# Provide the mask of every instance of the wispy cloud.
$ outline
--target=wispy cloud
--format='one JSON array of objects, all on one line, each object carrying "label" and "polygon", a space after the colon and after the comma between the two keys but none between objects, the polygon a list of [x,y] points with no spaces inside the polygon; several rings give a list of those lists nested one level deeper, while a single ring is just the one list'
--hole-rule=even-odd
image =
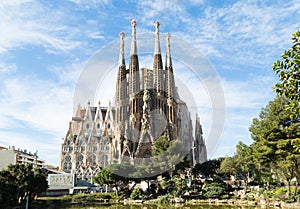
[{"label": "wispy cloud", "polygon": [[11,73],[16,71],[17,69],[17,68],[16,64],[12,63],[7,63],[3,62],[1,63],[0,61],[0,76],[2,72],[3,73],[6,73],[4,74],[9,73]]},{"label": "wispy cloud", "polygon": [[59,10],[51,10],[46,6],[35,1],[2,1],[0,5],[0,15],[2,19],[0,23],[1,30],[0,35],[0,52],[6,52],[11,49],[16,49],[28,44],[42,46],[51,53],[56,52],[66,52],[80,46],[81,45],[80,41],[74,38],[72,32],[76,31],[76,28],[64,25],[64,21],[65,16],[63,12]]},{"label": "wispy cloud", "polygon": [[[29,77],[6,79],[1,86],[1,94],[2,98],[0,103],[2,107],[1,116],[11,121],[10,125],[16,120],[28,124],[32,128],[56,135],[61,135],[66,130],[67,126],[66,121],[68,121],[72,114],[72,105],[73,89],[66,86],[56,84],[51,82],[39,80],[29,76]],[[5,127],[8,129],[13,127]]]},{"label": "wispy cloud", "polygon": [[[203,7],[199,6],[195,8],[199,11],[193,17],[190,11],[190,4],[186,4],[179,1],[143,1],[139,3],[140,13],[143,14],[143,21],[146,24],[157,19],[169,27],[166,28],[172,29],[172,33],[182,37],[197,46],[200,51],[211,57],[220,57],[225,58],[232,62],[238,62],[243,65],[265,66],[266,61],[270,63],[274,57],[274,51],[285,48],[289,42],[292,33],[296,30],[300,28],[300,24],[296,20],[300,18],[300,3],[297,1],[284,2],[280,1],[273,4],[264,3],[253,0],[248,1],[237,1],[231,4],[224,3],[223,7],[217,7],[209,6]],[[292,15],[295,19],[290,19]],[[200,5],[204,2],[200,1]],[[264,54],[263,58],[260,56]]]}]

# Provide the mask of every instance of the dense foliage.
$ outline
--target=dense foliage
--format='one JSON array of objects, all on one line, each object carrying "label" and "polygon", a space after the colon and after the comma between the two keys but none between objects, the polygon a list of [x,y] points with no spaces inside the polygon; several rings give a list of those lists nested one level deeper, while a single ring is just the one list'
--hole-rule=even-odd
[{"label": "dense foliage", "polygon": [[24,204],[28,195],[30,200],[35,196],[47,190],[47,184],[46,177],[42,174],[40,169],[33,169],[32,165],[17,164],[15,165],[10,165],[5,169],[0,172],[0,205],[8,207],[11,206],[15,206],[19,204]]},{"label": "dense foliage", "polygon": [[289,104],[289,100],[283,97],[278,97],[273,101],[272,101],[262,110],[259,118],[253,120],[253,124],[251,125],[250,130],[254,142],[252,145],[254,160],[256,167],[261,174],[261,181],[265,181],[268,183],[273,180],[272,175],[274,175],[272,171],[276,171],[275,173],[278,179],[286,183],[289,188],[292,178],[296,177],[297,183],[300,183],[299,167],[300,159],[300,153],[295,150],[292,146],[291,141],[298,137],[298,127],[300,126],[300,122],[296,122],[290,123],[290,110],[284,107]]},{"label": "dense foliage", "polygon": [[[292,47],[284,52],[281,56],[281,60],[276,61],[273,65],[273,70],[278,76],[280,80],[278,83],[273,86],[274,90],[279,94],[289,99],[289,104],[288,102],[287,109],[289,110],[291,119],[294,121],[299,121],[300,117],[299,118],[300,112],[300,31],[296,31],[292,36]],[[299,152],[300,150],[300,138],[297,137],[292,140],[292,143]]]}]

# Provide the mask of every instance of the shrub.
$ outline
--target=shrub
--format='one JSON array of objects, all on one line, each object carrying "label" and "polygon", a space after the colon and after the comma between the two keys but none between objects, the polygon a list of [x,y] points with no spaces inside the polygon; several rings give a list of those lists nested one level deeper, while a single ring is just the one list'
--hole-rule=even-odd
[{"label": "shrub", "polygon": [[141,188],[134,188],[134,189],[131,194],[130,197],[133,201],[134,200],[141,199],[142,195],[140,189]]},{"label": "shrub", "polygon": [[157,199],[157,203],[161,204],[165,204],[170,202],[170,197],[166,195],[162,196],[161,196]]},{"label": "shrub", "polygon": [[105,199],[112,199],[114,195],[113,195],[109,193],[96,193],[96,195],[94,195],[98,198]]},{"label": "shrub", "polygon": [[221,198],[221,196],[226,194],[226,186],[224,184],[216,182],[211,182],[213,183],[208,183],[204,186],[203,191],[203,196],[207,198]]},{"label": "shrub", "polygon": [[279,188],[273,191],[274,197],[281,199],[279,200],[284,200],[286,198],[287,188]]}]

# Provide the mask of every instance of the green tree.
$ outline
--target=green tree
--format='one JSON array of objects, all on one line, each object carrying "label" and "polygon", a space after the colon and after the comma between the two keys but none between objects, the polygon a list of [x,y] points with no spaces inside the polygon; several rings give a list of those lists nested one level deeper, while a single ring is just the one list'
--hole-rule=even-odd
[{"label": "green tree", "polygon": [[227,177],[231,175],[235,175],[236,171],[237,171],[237,167],[235,162],[235,158],[233,157],[226,157],[221,161],[220,166],[221,167],[217,170],[217,174],[218,172],[219,174],[227,176]]},{"label": "green tree", "polygon": [[118,195],[119,183],[122,182],[127,182],[130,178],[130,174],[135,172],[135,168],[131,165],[128,163],[121,163],[119,164],[112,164],[108,166],[101,170],[95,178],[94,177],[95,182],[101,185],[105,184],[107,185],[114,184],[116,191],[116,195]]},{"label": "green tree", "polygon": [[160,181],[160,185],[162,189],[163,189],[169,194],[170,194],[174,197],[181,197],[187,189],[188,188],[187,185],[186,181],[179,176],[180,175],[176,175],[171,179],[169,179],[165,177]]},{"label": "green tree", "polygon": [[[276,170],[276,174],[278,177],[278,178],[282,179],[287,186],[287,197],[289,198],[291,194],[291,181],[294,176],[294,168],[293,164],[290,160],[286,160],[285,159],[281,160],[277,160],[279,161],[275,164],[277,165]],[[295,190],[297,190],[296,188]]]},{"label": "green tree", "polygon": [[32,165],[17,164],[15,165],[10,165],[4,170],[0,171],[0,203],[3,205],[7,204],[11,206],[15,206],[19,204],[24,204],[27,196],[31,202],[34,196],[46,191],[47,187],[47,183],[46,178],[43,174],[40,169],[33,169]]},{"label": "green tree", "polygon": [[[299,121],[300,107],[300,31],[295,31],[292,36],[292,47],[285,51],[281,56],[281,60],[276,61],[273,65],[273,70],[278,76],[280,80],[278,83],[273,86],[273,88],[278,94],[290,99],[287,107],[290,113],[290,117],[294,120]],[[300,139],[297,137],[292,140],[292,144],[300,151]]]},{"label": "green tree", "polygon": [[202,192],[203,192],[203,196],[207,198],[216,198],[220,199],[223,195],[227,194],[226,188],[226,184],[224,182],[220,181],[212,181],[206,180],[203,187]]},{"label": "green tree", "polygon": [[241,175],[243,179],[244,185],[244,193],[246,194],[250,176],[250,172],[254,169],[253,158],[251,147],[239,141],[236,147],[235,160],[234,160],[236,168],[237,173]]},{"label": "green tree", "polygon": [[114,183],[114,181],[112,173],[108,170],[104,168],[104,169],[101,170],[94,179],[95,182],[100,185],[105,185],[105,184],[109,185],[113,183]]},{"label": "green tree", "polygon": [[150,164],[154,173],[159,174],[167,172],[172,177],[175,172],[176,174],[177,170],[175,169],[181,169],[187,163],[184,163],[186,155],[188,154],[189,150],[188,151],[186,147],[184,147],[182,142],[178,140],[175,140],[169,141],[167,137],[165,136],[161,136],[156,140],[154,144],[152,153],[153,155],[150,159]]},{"label": "green tree", "polygon": [[[285,108],[290,101],[286,98],[278,96],[275,100],[270,102],[265,108],[263,108],[258,118],[254,119],[252,124],[250,128],[251,135],[254,142],[251,147],[253,152],[253,160],[256,164],[256,168],[262,173],[264,172],[269,174],[263,176],[269,176],[268,182],[272,181],[271,174],[272,176],[271,170],[274,170],[282,165],[282,160],[287,165],[293,165],[294,174],[297,178],[298,184],[300,179],[299,170],[299,160],[300,154],[292,147],[291,143],[292,139],[298,137],[298,128],[300,124],[299,122],[290,123],[290,110]],[[284,172],[283,174],[286,174],[285,179],[290,178],[288,173]]]},{"label": "green tree", "polygon": [[197,163],[193,169],[192,168],[192,173],[195,175],[202,175],[206,177],[212,177],[216,175],[218,170],[220,169],[220,165],[223,158],[219,158],[217,159],[209,160],[201,164]]},{"label": "green tree", "polygon": [[186,191],[188,187],[187,188],[187,184],[186,181],[179,176],[177,175],[175,175],[172,179],[173,186],[172,191],[173,196],[177,197],[181,197]]},{"label": "green tree", "polygon": [[131,199],[133,200],[142,199],[142,193],[140,188],[136,187],[135,187],[132,192],[130,196]]},{"label": "green tree", "polygon": [[172,143],[172,141],[168,140],[169,139],[165,136],[163,136],[159,137],[159,138],[155,140],[154,145],[152,149],[152,156],[159,155],[167,151],[170,146]]},{"label": "green tree", "polygon": [[148,188],[149,190],[150,186],[150,181],[156,179],[158,175],[160,175],[161,172],[156,172],[160,170],[158,167],[160,165],[157,165],[153,159],[154,158],[144,158],[141,163],[136,165],[135,167],[135,171],[130,174],[130,178],[132,178],[136,180],[134,181],[143,179],[147,182]]}]

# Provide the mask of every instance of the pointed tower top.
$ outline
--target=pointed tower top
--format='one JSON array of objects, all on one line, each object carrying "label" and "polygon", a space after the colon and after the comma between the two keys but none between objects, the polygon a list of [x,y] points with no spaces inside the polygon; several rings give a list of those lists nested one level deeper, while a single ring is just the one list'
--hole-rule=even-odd
[{"label": "pointed tower top", "polygon": [[99,99],[98,101],[98,105],[99,107],[101,103]]},{"label": "pointed tower top", "polygon": [[169,40],[171,36],[170,33],[167,33],[166,36],[167,40]]},{"label": "pointed tower top", "polygon": [[133,27],[135,27],[137,23],[136,22],[134,19],[130,19],[130,21]]},{"label": "pointed tower top", "polygon": [[159,28],[160,24],[157,20],[154,24],[155,24],[156,29],[156,33],[160,32],[159,31]]},{"label": "pointed tower top", "polygon": [[132,37],[131,48],[130,55],[137,55],[137,51],[136,38],[136,24],[137,24],[135,20],[134,19],[130,19],[130,21],[132,25]]},{"label": "pointed tower top", "polygon": [[120,47],[119,62],[119,67],[124,66],[125,66],[125,62],[124,49],[124,40],[125,34],[126,33],[122,32],[120,34]]},{"label": "pointed tower top", "polygon": [[155,23],[156,30],[155,33],[156,34],[155,39],[155,46],[154,55],[157,54],[161,54],[160,44],[159,33],[159,28],[160,24],[157,20]]},{"label": "pointed tower top", "polygon": [[171,53],[170,50],[170,39],[171,35],[169,33],[167,34],[166,35],[166,49],[167,47],[166,54],[166,67],[169,68],[167,67],[172,67]]},{"label": "pointed tower top", "polygon": [[118,35],[122,38],[125,37],[125,33],[123,32],[122,32]]}]

